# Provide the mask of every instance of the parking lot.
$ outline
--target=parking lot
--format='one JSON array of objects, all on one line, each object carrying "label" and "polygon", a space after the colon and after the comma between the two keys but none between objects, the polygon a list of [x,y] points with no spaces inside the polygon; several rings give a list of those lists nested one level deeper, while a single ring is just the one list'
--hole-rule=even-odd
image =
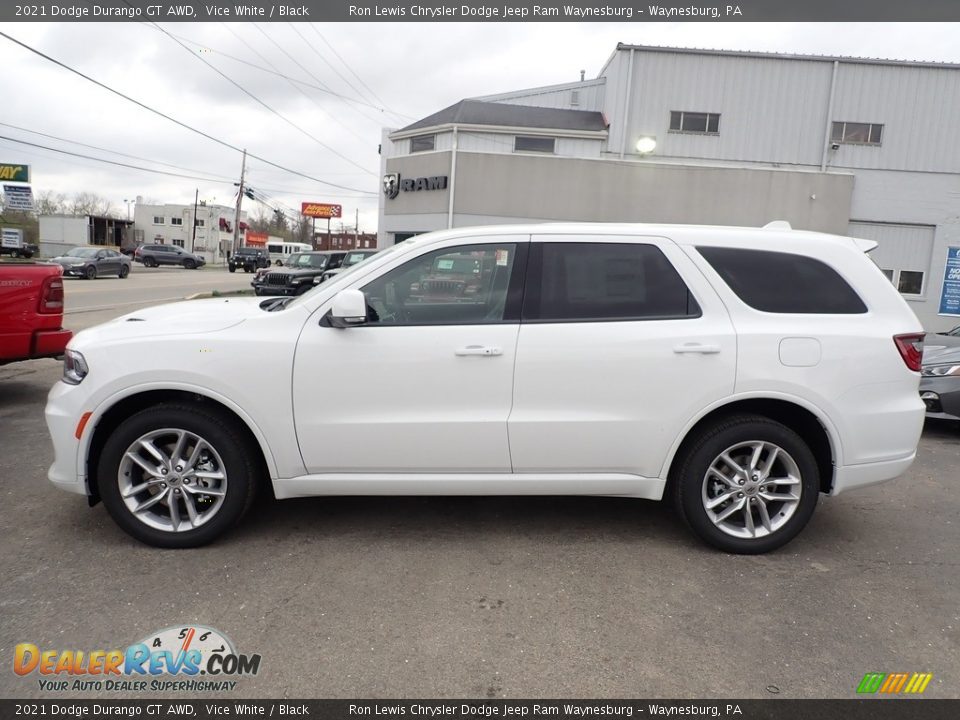
[{"label": "parking lot", "polygon": [[[720,554],[698,543],[665,504],[617,498],[322,498],[261,502],[237,531],[212,546],[190,551],[163,551],[139,545],[116,527],[102,508],[51,488],[44,475],[53,457],[42,414],[46,393],[61,373],[58,361],[40,360],[0,367],[0,578],[0,656],[7,664],[17,643],[30,642],[47,649],[120,649],[170,625],[203,624],[224,632],[240,652],[262,654],[261,672],[238,683],[235,697],[852,697],[865,672],[931,672],[934,676],[925,696],[960,698],[960,428],[947,423],[927,425],[916,462],[907,475],[893,483],[822,501],[809,526],[793,543],[775,554],[749,557]],[[247,289],[250,276],[217,270],[143,269],[138,266],[128,280],[67,281],[67,326],[77,330],[151,303],[203,291]],[[0,672],[0,697],[43,697],[35,675],[23,678]]]}]

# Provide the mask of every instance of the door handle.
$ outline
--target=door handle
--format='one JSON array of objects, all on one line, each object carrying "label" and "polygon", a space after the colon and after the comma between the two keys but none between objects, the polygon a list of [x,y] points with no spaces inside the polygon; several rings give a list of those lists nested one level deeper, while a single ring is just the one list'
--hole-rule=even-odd
[{"label": "door handle", "polygon": [[455,356],[499,356],[503,354],[502,348],[493,346],[469,345],[455,350]]},{"label": "door handle", "polygon": [[718,354],[722,349],[717,345],[697,343],[687,343],[673,348],[673,352],[679,354],[691,353],[706,354]]}]

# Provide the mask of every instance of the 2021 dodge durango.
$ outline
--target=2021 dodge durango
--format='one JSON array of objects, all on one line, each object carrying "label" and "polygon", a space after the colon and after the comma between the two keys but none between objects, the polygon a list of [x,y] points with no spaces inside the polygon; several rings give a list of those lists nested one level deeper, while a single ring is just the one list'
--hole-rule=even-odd
[{"label": "2021 dodge durango", "polygon": [[590,495],[672,501],[697,536],[725,552],[760,553],[785,545],[808,523],[820,495],[834,495],[898,477],[913,463],[925,415],[918,389],[923,332],[914,314],[866,253],[874,242],[793,230],[780,224],[751,228],[594,224],[552,224],[459,229],[421,235],[383,251],[299,297],[201,300],[141,310],[78,334],[68,346],[63,379],[51,390],[45,414],[56,452],[48,477],[57,487],[102,500],[111,517],[132,536],[152,545],[184,548],[211,542],[241,519],[258,491],[271,490],[277,498],[323,495]]}]

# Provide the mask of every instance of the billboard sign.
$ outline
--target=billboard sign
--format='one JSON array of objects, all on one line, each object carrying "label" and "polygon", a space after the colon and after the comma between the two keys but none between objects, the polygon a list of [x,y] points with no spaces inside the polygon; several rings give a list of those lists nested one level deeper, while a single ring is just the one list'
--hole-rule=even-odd
[{"label": "billboard sign", "polygon": [[0,163],[0,180],[15,182],[30,183],[30,170],[29,165],[24,165],[6,164]]},{"label": "billboard sign", "polygon": [[0,247],[17,249],[23,247],[22,234],[22,230],[18,228],[10,228],[4,227],[0,232]]},{"label": "billboard sign", "polygon": [[949,247],[945,267],[938,315],[960,316],[960,247]]},{"label": "billboard sign", "polygon": [[245,245],[251,247],[262,247],[266,246],[268,238],[268,233],[254,232],[248,230],[245,235]]},{"label": "billboard sign", "polygon": [[301,208],[301,214],[308,217],[319,218],[338,218],[342,217],[342,210],[341,205],[309,202],[303,202]]},{"label": "billboard sign", "polygon": [[4,185],[4,204],[7,209],[12,210],[16,210],[29,211],[33,210],[33,204],[32,189],[28,186],[24,186]]}]

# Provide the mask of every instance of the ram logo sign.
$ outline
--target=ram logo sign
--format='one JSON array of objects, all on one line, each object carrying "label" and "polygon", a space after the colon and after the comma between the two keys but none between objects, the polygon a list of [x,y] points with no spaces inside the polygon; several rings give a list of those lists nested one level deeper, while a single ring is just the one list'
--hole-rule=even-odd
[{"label": "ram logo sign", "polygon": [[435,176],[412,178],[401,178],[400,173],[389,173],[383,177],[383,189],[385,196],[389,199],[395,199],[401,191],[408,192],[440,190],[448,189],[448,176]]}]

